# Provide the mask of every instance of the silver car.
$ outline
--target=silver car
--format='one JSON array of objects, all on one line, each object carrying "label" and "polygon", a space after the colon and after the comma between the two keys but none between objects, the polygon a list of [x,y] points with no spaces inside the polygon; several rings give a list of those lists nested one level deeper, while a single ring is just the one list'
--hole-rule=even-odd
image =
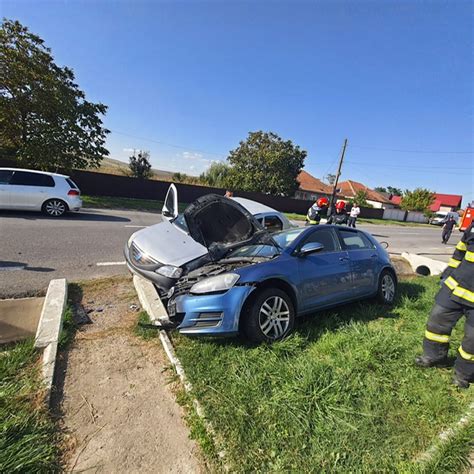
[{"label": "silver car", "polygon": [[60,174],[24,169],[11,168],[0,168],[0,209],[36,211],[41,211],[52,217],[60,217],[68,211],[79,211],[82,206],[82,201],[80,197],[80,191],[76,184],[67,176]]},{"label": "silver car", "polygon": [[[183,274],[206,263],[209,259],[211,242],[208,247],[189,229],[185,215],[192,204],[187,209],[184,214],[178,214],[178,195],[176,186],[172,183],[166,196],[162,212],[163,220],[159,223],[135,232],[129,239],[124,250],[127,265],[130,271],[153,282],[164,296],[168,291]],[[280,231],[293,227],[289,220],[281,213],[269,207],[254,201],[242,198],[228,198],[230,202],[235,202],[237,207],[243,207],[246,212],[253,215],[260,224],[270,232]],[[216,214],[216,226],[219,221]]]}]

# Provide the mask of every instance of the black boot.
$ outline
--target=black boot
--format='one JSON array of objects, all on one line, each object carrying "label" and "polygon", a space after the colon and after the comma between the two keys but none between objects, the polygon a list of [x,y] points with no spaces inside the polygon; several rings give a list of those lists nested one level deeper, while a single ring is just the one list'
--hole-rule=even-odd
[{"label": "black boot", "polygon": [[434,367],[438,367],[445,368],[450,366],[447,356],[441,359],[433,359],[428,357],[424,355],[420,356],[415,357],[415,364],[420,367],[425,368]]},{"label": "black boot", "polygon": [[455,373],[453,377],[452,383],[457,387],[462,389],[466,389],[469,388],[470,384],[469,381],[464,378],[460,375],[456,373]]}]

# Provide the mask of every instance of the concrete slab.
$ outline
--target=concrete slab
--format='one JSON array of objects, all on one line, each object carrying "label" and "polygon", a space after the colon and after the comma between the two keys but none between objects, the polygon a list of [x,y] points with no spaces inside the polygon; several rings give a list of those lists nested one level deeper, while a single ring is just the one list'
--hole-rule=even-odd
[{"label": "concrete slab", "polygon": [[18,341],[34,336],[37,330],[44,301],[44,298],[22,298],[20,299],[12,299],[0,300],[0,344]]}]

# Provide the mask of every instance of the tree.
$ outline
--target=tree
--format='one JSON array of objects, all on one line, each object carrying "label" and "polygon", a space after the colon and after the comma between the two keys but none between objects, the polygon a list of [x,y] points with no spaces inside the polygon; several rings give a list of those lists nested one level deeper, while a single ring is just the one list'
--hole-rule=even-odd
[{"label": "tree", "polygon": [[331,186],[334,185],[336,179],[336,175],[334,174],[327,174],[325,178],[326,180]]},{"label": "tree", "polygon": [[375,191],[381,193],[387,193],[387,189],[385,187],[381,187],[379,186],[374,188]]},{"label": "tree", "polygon": [[214,187],[226,188],[229,187],[232,169],[227,163],[218,161],[220,162],[213,162],[210,166],[205,172],[201,174],[199,178],[201,183]]},{"label": "tree", "polygon": [[272,132],[256,131],[258,132],[250,132],[246,141],[241,141],[238,148],[230,152],[228,161],[232,168],[230,175],[230,187],[246,191],[257,191],[269,194],[285,196],[293,196],[299,186],[297,177],[303,167],[307,152],[294,145],[290,140],[284,141],[276,134]]},{"label": "tree", "polygon": [[393,186],[391,186],[385,187],[375,187],[374,190],[381,193],[386,193],[391,194],[397,196],[402,196],[403,192],[400,188],[392,187]]},{"label": "tree", "polygon": [[176,172],[172,175],[172,180],[173,182],[182,183],[186,182],[188,180],[188,176],[184,173]]},{"label": "tree", "polygon": [[366,191],[364,190],[358,190],[353,198],[350,199],[349,202],[351,204],[357,203],[359,206],[364,207],[369,207],[369,208],[373,207],[371,204],[367,202],[367,200],[368,196]]},{"label": "tree", "polygon": [[131,171],[131,175],[137,178],[144,179],[148,178],[153,175],[151,168],[152,168],[151,164],[149,160],[150,156],[149,152],[145,151],[139,151],[136,156],[135,150],[133,155],[129,157],[129,167]]},{"label": "tree", "polygon": [[84,94],[75,83],[74,72],[69,68],[56,65],[51,54],[51,50],[44,45],[44,41],[17,21],[4,19],[0,29],[0,55],[1,59],[0,78],[0,156],[12,159],[27,167],[48,170],[94,167],[98,167],[103,157],[109,154],[104,146],[108,130],[102,126],[101,115],[106,114],[107,106],[87,101]]},{"label": "tree", "polygon": [[421,188],[417,188],[413,191],[406,190],[403,196],[403,198],[400,204],[401,209],[409,211],[417,211],[427,213],[429,213],[429,208],[433,202],[435,198],[434,193],[426,189]]}]

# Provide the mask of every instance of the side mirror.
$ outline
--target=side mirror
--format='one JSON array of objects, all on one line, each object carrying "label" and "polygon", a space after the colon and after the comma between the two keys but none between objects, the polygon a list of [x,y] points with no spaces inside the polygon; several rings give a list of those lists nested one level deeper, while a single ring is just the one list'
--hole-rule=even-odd
[{"label": "side mirror", "polygon": [[305,256],[313,253],[318,252],[324,249],[324,245],[320,243],[316,242],[311,242],[306,244],[300,249],[299,254],[301,256]]}]

